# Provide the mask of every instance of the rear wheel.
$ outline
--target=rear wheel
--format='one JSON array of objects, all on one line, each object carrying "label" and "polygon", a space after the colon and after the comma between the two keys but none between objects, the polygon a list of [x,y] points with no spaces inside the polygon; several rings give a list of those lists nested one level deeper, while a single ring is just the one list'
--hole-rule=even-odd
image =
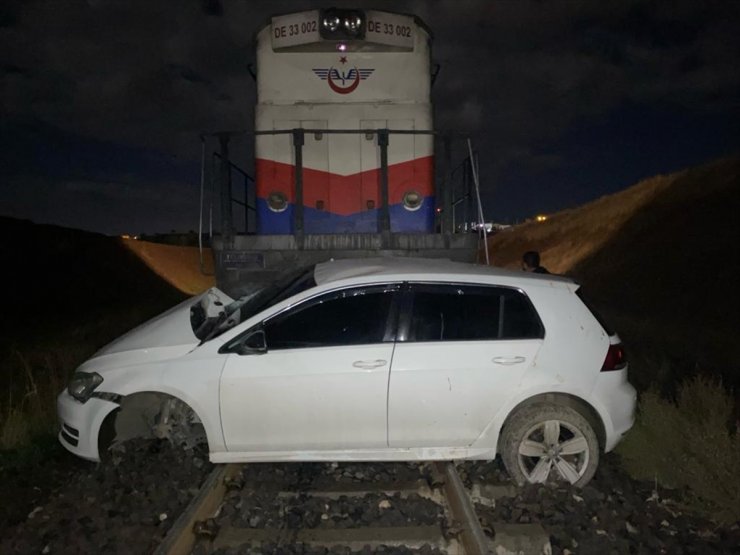
[{"label": "rear wheel", "polygon": [[523,408],[513,415],[502,430],[500,454],[511,477],[519,484],[530,483],[566,482],[578,487],[582,487],[591,480],[598,465],[599,453],[599,444],[593,428],[586,418],[574,409],[566,406],[551,404],[535,404]]}]

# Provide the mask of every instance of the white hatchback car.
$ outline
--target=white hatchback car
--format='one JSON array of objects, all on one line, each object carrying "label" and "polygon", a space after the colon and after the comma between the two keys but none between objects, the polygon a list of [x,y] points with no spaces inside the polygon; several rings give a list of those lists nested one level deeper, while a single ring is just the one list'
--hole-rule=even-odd
[{"label": "white hatchback car", "polygon": [[58,398],[61,443],[74,454],[96,461],[110,441],[152,435],[186,443],[207,440],[212,462],[284,461],[492,459],[499,453],[513,478],[520,483],[564,480],[579,486],[592,479],[601,452],[611,450],[633,423],[636,395],[627,378],[627,364],[617,335],[610,334],[577,294],[578,285],[568,278],[519,272],[439,260],[379,258],[329,261],[291,275],[236,301],[215,288],[183,303],[135,329],[103,348],[77,370],[68,388]]}]

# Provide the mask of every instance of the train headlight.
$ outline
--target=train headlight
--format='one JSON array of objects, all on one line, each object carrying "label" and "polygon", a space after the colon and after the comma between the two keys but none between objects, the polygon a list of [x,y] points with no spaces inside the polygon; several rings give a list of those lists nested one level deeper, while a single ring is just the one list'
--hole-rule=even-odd
[{"label": "train headlight", "polygon": [[343,9],[329,8],[324,10],[320,10],[320,22],[319,29],[321,38],[325,40],[335,41],[350,40],[360,40],[364,39],[366,30],[366,16],[364,11],[360,10],[351,10]]},{"label": "train headlight", "polygon": [[337,31],[340,27],[341,21],[338,15],[334,14],[330,14],[325,16],[322,21],[322,25],[324,29],[332,33]]},{"label": "train headlight", "polygon": [[416,191],[410,190],[405,193],[402,200],[404,208],[407,210],[412,211],[418,210],[422,205],[424,200],[422,195]]},{"label": "train headlight", "polygon": [[354,14],[344,18],[343,25],[347,33],[351,35],[357,35],[360,31],[362,27],[362,18],[358,14]]},{"label": "train headlight", "polygon": [[273,191],[268,195],[267,202],[268,207],[271,211],[276,212],[283,212],[288,207],[287,196],[283,192],[277,191]]}]

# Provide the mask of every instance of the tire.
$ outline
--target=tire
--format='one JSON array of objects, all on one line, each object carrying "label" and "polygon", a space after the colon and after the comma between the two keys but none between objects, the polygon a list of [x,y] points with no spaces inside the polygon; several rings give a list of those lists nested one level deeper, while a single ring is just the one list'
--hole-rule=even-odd
[{"label": "tire", "polygon": [[521,485],[528,483],[567,482],[576,487],[583,487],[592,479],[598,465],[599,455],[599,444],[592,426],[586,418],[573,408],[555,404],[536,403],[518,410],[505,425],[501,433],[500,451],[505,467],[514,481]]}]

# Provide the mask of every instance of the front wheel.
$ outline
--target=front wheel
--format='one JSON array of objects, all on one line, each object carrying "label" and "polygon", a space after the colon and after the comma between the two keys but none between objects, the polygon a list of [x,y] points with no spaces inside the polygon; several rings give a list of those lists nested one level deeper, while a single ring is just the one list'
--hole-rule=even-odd
[{"label": "front wheel", "polygon": [[500,452],[508,472],[515,481],[520,484],[528,483],[567,482],[577,487],[582,487],[592,479],[598,465],[599,449],[597,437],[590,423],[577,411],[569,407],[552,404],[535,404],[523,408],[513,415],[502,431]]}]

